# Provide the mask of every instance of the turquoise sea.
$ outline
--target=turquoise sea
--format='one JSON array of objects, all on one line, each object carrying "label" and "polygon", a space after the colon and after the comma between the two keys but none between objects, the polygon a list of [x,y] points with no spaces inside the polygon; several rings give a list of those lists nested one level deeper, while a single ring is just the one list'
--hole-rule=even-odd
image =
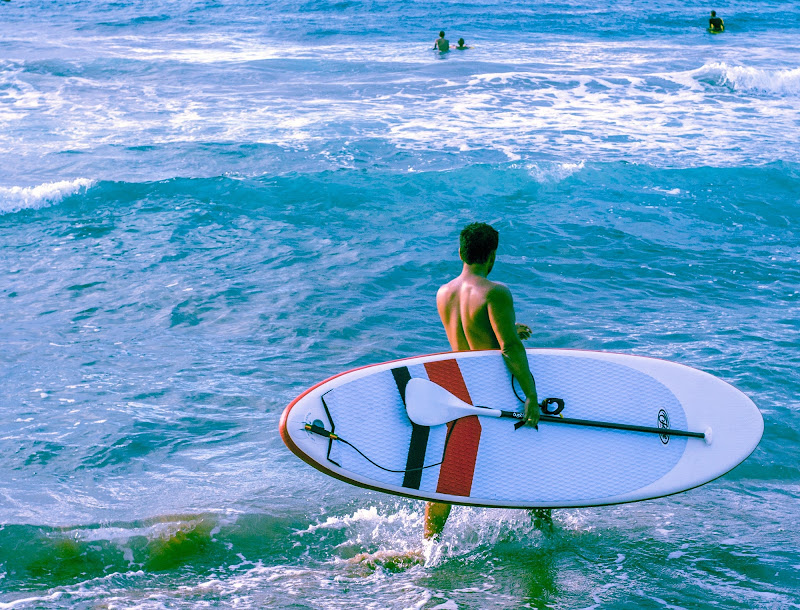
[{"label": "turquoise sea", "polygon": [[[622,1],[216,0],[9,0],[0,11],[0,609],[399,608],[451,610],[509,608],[800,608],[800,98],[800,6],[795,0]],[[523,511],[456,508],[440,542],[425,548],[425,562],[403,565],[348,562],[359,553],[417,548],[421,545],[422,503],[360,489],[322,475],[289,453],[276,432],[281,410],[305,388],[331,375],[361,365],[448,349],[433,301],[437,286],[460,271],[456,240],[462,225],[475,220],[493,223],[502,236],[494,278],[510,285],[520,320],[535,330],[527,346],[605,350],[664,358],[707,371],[743,390],[761,408],[765,422],[764,439],[750,458],[722,479],[681,495],[634,504],[555,512],[553,531],[537,530]],[[442,55],[430,50],[440,28],[473,48]],[[724,35],[705,31],[711,7],[727,22]]]}]

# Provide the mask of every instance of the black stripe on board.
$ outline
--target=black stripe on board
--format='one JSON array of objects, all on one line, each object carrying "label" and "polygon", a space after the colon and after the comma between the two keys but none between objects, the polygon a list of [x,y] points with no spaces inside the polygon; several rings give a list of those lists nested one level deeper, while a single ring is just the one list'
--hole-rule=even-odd
[{"label": "black stripe on board", "polygon": [[[419,489],[427,446],[429,434],[429,427],[416,425],[412,421],[412,433],[407,457],[406,468],[402,485],[408,488]],[[399,367],[391,370],[403,403],[405,404],[405,392],[406,386],[411,377],[407,367]]]}]

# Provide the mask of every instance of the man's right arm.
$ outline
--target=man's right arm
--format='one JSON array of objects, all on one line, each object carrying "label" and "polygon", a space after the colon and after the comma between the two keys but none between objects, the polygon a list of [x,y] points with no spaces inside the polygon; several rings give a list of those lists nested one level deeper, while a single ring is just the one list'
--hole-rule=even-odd
[{"label": "man's right arm", "polygon": [[487,305],[490,322],[500,346],[504,360],[509,370],[517,379],[526,397],[525,406],[526,422],[530,425],[537,425],[539,418],[538,398],[534,378],[530,371],[526,352],[516,328],[515,315],[511,293],[505,286],[497,285],[487,294]]}]

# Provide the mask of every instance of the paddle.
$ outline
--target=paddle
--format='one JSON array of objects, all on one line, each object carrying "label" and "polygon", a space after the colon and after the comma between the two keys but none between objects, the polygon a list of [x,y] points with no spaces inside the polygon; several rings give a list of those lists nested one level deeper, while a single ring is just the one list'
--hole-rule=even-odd
[{"label": "paddle", "polygon": [[[424,426],[437,426],[470,415],[499,418],[503,417],[520,420],[524,418],[524,413],[516,411],[509,411],[468,404],[437,384],[421,378],[413,378],[408,381],[405,391],[406,408],[409,419],[416,424]],[[679,436],[704,439],[708,445],[711,441],[711,429],[707,428],[705,432],[695,432],[666,428],[643,426],[588,420],[557,417],[549,415],[541,415],[539,422],[555,423],[640,432],[671,436]]]},{"label": "paddle", "polygon": [[506,417],[519,420],[524,418],[524,413],[520,412],[504,411],[486,407],[469,405],[442,387],[428,380],[420,378],[413,378],[408,381],[405,391],[406,408],[409,419],[416,424],[426,426],[436,426],[469,415],[478,415],[486,417]]}]

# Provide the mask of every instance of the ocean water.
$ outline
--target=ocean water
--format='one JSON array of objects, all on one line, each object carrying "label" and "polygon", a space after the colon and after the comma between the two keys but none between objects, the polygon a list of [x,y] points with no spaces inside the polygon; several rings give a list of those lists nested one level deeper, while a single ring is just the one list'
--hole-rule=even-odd
[{"label": "ocean water", "polygon": [[[544,608],[800,608],[800,46],[800,4],[787,0],[727,0],[715,6],[729,29],[720,36],[705,32],[709,4],[692,0],[600,3],[586,0],[518,1],[184,0],[141,2],[10,0],[0,10],[0,608]],[[750,395],[765,416],[764,439],[748,461],[712,484],[673,497],[621,506],[556,511],[553,531],[536,529],[524,511],[455,508],[440,543],[425,545],[423,562],[349,562],[357,554],[420,548],[423,503],[359,489],[323,476],[290,454],[276,432],[281,411],[303,389],[346,368],[448,348],[433,302],[437,286],[459,272],[457,232],[473,219],[494,223],[502,237],[494,278],[511,286],[519,319],[534,328],[529,347],[598,349],[665,358],[711,372]],[[429,50],[440,28],[473,48],[442,55]]]}]

